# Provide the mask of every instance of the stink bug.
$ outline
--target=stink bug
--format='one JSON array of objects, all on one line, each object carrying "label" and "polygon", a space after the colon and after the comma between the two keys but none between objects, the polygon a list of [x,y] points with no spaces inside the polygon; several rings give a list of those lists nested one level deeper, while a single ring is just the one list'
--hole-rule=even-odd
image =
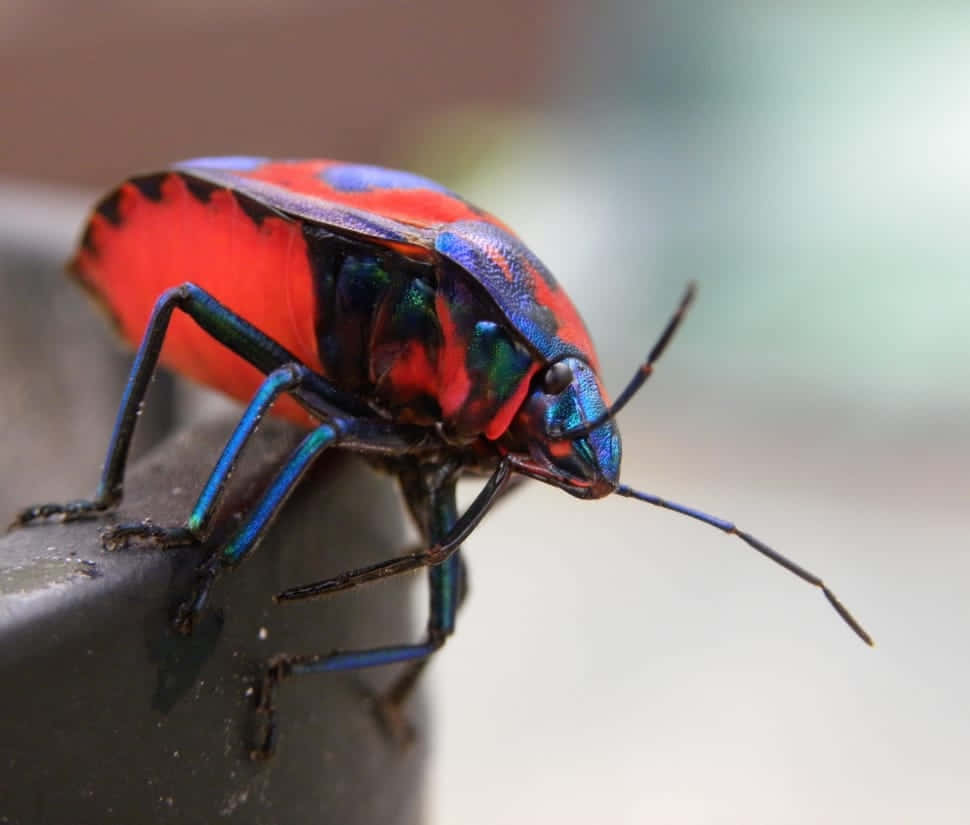
[{"label": "stink bug", "polygon": [[[583,500],[615,493],[684,514],[735,536],[820,590],[859,637],[871,644],[869,637],[820,579],[731,523],[621,484],[617,413],[648,379],[694,298],[692,285],[637,373],[612,405],[607,402],[591,340],[570,299],[535,255],[501,222],[430,180],[404,172],[323,160],[274,161],[254,156],[187,160],[164,171],[130,178],[101,201],[89,221],[71,269],[83,287],[106,309],[125,340],[140,344],[121,404],[98,489],[93,499],[29,507],[16,516],[16,526],[49,517],[69,520],[97,515],[119,502],[128,450],[142,400],[159,357],[175,370],[249,403],[184,525],[165,527],[142,523],[114,526],[103,535],[108,550],[140,542],[162,547],[204,542],[229,477],[258,422],[270,410],[312,428],[232,536],[200,564],[196,590],[177,612],[176,627],[189,632],[215,578],[251,553],[308,467],[325,449],[339,447],[360,452],[398,477],[405,499],[427,544],[418,551],[277,594],[282,602],[327,595],[388,576],[428,566],[431,589],[430,617],[425,641],[381,649],[314,655],[281,655],[270,662],[260,686],[258,710],[266,716],[265,737],[253,755],[268,756],[274,739],[274,689],[285,677],[411,661],[386,697],[390,710],[404,700],[424,664],[453,631],[464,583],[459,548],[515,475],[551,484]],[[466,473],[488,477],[470,508],[459,516],[455,498],[456,480]]]}]

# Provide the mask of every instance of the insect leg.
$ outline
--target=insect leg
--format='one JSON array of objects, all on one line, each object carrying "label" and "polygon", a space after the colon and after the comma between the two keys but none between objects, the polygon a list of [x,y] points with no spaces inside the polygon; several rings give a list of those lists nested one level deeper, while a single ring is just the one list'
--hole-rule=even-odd
[{"label": "insect leg", "polygon": [[242,451],[264,416],[279,396],[300,386],[312,375],[310,370],[297,362],[278,368],[269,374],[248,406],[228,441],[185,524],[172,527],[166,527],[143,522],[119,525],[106,530],[101,537],[106,550],[125,549],[133,539],[144,540],[160,548],[200,542],[207,537],[211,529],[211,520],[221,500]]},{"label": "insect leg", "polygon": [[500,495],[511,471],[510,462],[503,460],[476,498],[457,521],[447,535],[429,548],[409,553],[384,562],[356,569],[322,581],[289,589],[277,594],[276,601],[282,602],[321,597],[387,577],[442,563],[457,551],[463,541],[475,528]]},{"label": "insect leg", "polygon": [[175,622],[176,628],[183,633],[190,633],[199,612],[203,609],[212,585],[223,568],[236,566],[257,544],[290,494],[318,456],[326,449],[339,441],[341,430],[350,423],[334,421],[320,426],[308,434],[294,451],[248,517],[230,538],[227,543],[199,567],[197,586],[192,596],[179,607]]},{"label": "insect leg", "polygon": [[[292,676],[335,671],[407,662],[411,664],[384,695],[378,698],[377,706],[382,721],[400,740],[410,736],[409,725],[400,717],[399,706],[408,696],[431,655],[443,646],[446,640],[453,632],[462,589],[462,563],[457,552],[453,551],[441,562],[429,570],[430,592],[430,610],[426,640],[422,643],[359,651],[335,651],[327,654],[307,655],[279,655],[270,662],[260,684],[257,711],[265,717],[264,739],[251,754],[255,758],[265,758],[271,755],[277,736],[275,693],[281,681]],[[430,491],[423,503],[429,510],[428,517],[429,538],[436,543],[446,540],[455,528],[458,521],[454,478],[440,488]]]},{"label": "insect leg", "polygon": [[[465,566],[459,549],[441,563],[431,567],[428,572],[429,578],[430,607],[428,625],[428,639],[440,637],[444,640],[454,632],[457,612],[467,592],[465,587],[466,577]],[[385,724],[400,739],[408,727],[400,716],[399,709],[409,696],[429,658],[425,658],[410,665],[395,681],[379,700],[378,709]],[[431,491],[427,498],[428,525],[431,541],[440,542],[453,529],[457,520],[457,509],[455,501],[455,486],[453,482],[439,490]]]},{"label": "insect leg", "polygon": [[[291,353],[194,284],[186,283],[166,291],[157,302],[134,360],[123,395],[108,449],[100,482],[93,499],[57,504],[44,504],[26,508],[17,515],[11,526],[21,526],[38,519],[56,516],[64,521],[95,516],[118,502],[122,497],[125,466],[140,407],[152,378],[174,309],[182,310],[215,339],[265,373],[298,360]],[[322,399],[339,407],[353,411],[359,404],[318,377],[312,390]]]},{"label": "insect leg", "polygon": [[[325,449],[341,444],[399,453],[407,451],[424,434],[407,432],[383,421],[335,416],[306,435],[290,456],[246,518],[225,544],[208,558],[198,569],[198,582],[193,596],[179,607],[175,622],[176,628],[183,633],[191,632],[196,616],[204,606],[213,583],[223,568],[235,567],[257,546],[283,505],[315,460]],[[220,481],[216,478],[212,484],[216,487]]]}]

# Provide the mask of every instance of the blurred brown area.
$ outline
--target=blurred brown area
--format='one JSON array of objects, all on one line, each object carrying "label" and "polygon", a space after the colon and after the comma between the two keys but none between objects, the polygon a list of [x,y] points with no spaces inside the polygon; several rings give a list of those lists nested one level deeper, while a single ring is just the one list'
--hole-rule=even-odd
[{"label": "blurred brown area", "polygon": [[[0,454],[8,466],[19,466],[20,481],[0,492],[0,518],[37,498],[75,496],[92,492],[129,358],[118,350],[104,325],[60,272],[89,196],[70,199],[70,186],[90,186],[94,193],[141,169],[158,168],[182,157],[239,153],[279,156],[325,156],[402,166],[417,155],[414,137],[432,134],[445,113],[458,109],[526,107],[546,100],[555,84],[556,49],[563,50],[570,14],[551,0],[522,5],[514,0],[499,0],[484,7],[433,0],[405,4],[362,0],[218,0],[145,3],[128,0],[54,0],[42,3],[0,0],[0,176],[24,185],[0,189],[0,276],[7,298],[0,310],[0,346],[6,390],[0,400],[0,418],[18,423],[0,441]],[[148,408],[160,419],[141,428],[146,445],[171,423],[174,403],[169,385]],[[47,192],[37,184],[59,184]],[[85,342],[64,348],[64,340]]]},{"label": "blurred brown area", "polygon": [[442,0],[405,3],[292,0],[209,0],[205,2],[142,3],[125,0],[58,0],[42,3],[0,0],[0,110],[4,115],[0,176],[104,186],[138,169],[155,167],[185,156],[244,153],[278,156],[322,156],[391,163],[401,154],[396,143],[415,123],[454,106],[528,105],[547,99],[556,64],[556,50],[566,48],[570,6],[543,0],[524,5],[516,0],[495,0],[488,4],[465,4]]}]

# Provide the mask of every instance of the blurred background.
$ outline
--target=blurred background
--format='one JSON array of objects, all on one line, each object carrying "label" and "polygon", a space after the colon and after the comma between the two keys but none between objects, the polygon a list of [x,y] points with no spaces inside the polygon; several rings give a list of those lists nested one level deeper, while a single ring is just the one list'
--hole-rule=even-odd
[{"label": "blurred background", "polygon": [[[229,153],[331,157],[408,168],[442,181],[512,224],[572,293],[600,349],[607,385],[619,389],[652,343],[690,278],[700,283],[699,300],[652,381],[622,416],[626,483],[727,516],[824,577],[877,639],[869,651],[839,621],[818,593],[728,536],[626,499],[585,504],[534,484],[491,516],[468,544],[473,589],[454,640],[430,669],[436,713],[428,823],[668,823],[965,822],[970,804],[967,634],[970,630],[970,231],[970,6],[954,2],[825,3],[497,0],[485,5],[426,0],[405,4],[358,0],[216,0],[158,3],[0,0],[0,243],[5,247],[0,359],[10,375],[1,405],[0,460],[24,475],[1,499],[7,509],[36,497],[86,492],[101,458],[117,396],[93,400],[83,390],[90,363],[57,342],[71,325],[101,329],[76,295],[30,279],[33,249],[65,258],[91,199],[124,177],[183,157]],[[9,332],[40,291],[49,310],[31,324],[51,366],[35,371]],[[73,427],[37,444],[29,435],[48,410],[71,404]]]}]

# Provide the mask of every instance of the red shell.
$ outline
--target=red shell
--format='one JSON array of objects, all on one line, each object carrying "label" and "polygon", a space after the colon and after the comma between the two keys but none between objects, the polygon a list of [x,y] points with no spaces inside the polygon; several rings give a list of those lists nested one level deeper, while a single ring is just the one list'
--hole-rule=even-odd
[{"label": "red shell", "polygon": [[[518,335],[537,355],[537,364],[576,354],[596,368],[596,357],[583,323],[568,297],[534,255],[501,222],[434,182],[410,173],[327,160],[272,160],[248,157],[198,159],[177,164],[170,171],[132,178],[103,200],[91,218],[72,269],[114,318],[126,340],[135,345],[140,340],[155,302],[164,289],[185,281],[194,281],[314,369],[323,372],[316,349],[313,278],[302,228],[306,224],[328,227],[424,261],[452,261],[483,286]],[[262,373],[211,339],[191,321],[176,312],[163,352],[163,361],[187,376],[247,401],[262,381]],[[276,411],[304,423],[307,415],[291,400],[283,399]],[[514,410],[503,410],[505,425]],[[499,421],[488,432],[496,438]]]}]

